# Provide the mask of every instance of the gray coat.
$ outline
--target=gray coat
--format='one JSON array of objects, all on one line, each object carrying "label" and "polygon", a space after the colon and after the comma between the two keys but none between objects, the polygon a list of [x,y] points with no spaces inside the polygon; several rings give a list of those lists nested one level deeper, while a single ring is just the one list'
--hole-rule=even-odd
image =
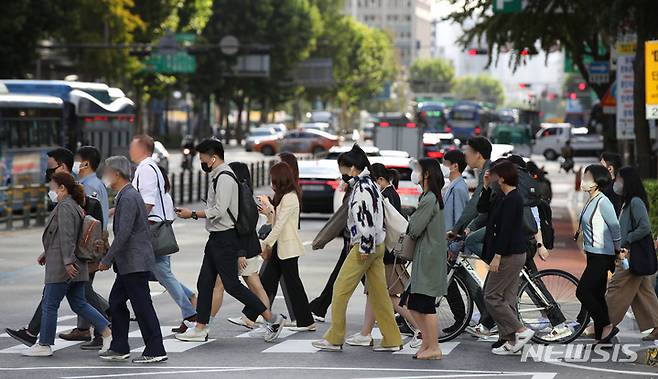
[{"label": "gray coat", "polygon": [[49,216],[42,238],[45,256],[45,284],[66,282],[69,278],[66,274],[65,266],[69,264],[76,264],[79,271],[77,276],[71,281],[77,282],[89,280],[87,264],[79,260],[75,255],[76,248],[80,229],[82,226],[82,210],[72,197],[68,196],[57,204]]},{"label": "gray coat", "polygon": [[426,192],[421,195],[417,209],[410,217],[408,228],[408,235],[416,241],[411,277],[408,286],[409,292],[435,297],[440,297],[445,295],[447,291],[447,245],[445,237],[445,223],[443,211],[439,207],[436,196],[431,192]]},{"label": "gray coat", "polygon": [[144,202],[140,194],[131,184],[127,184],[117,195],[115,201],[115,209],[113,226],[114,238],[107,254],[102,258],[102,263],[110,265],[114,262],[116,272],[121,275],[133,273],[150,271],[154,268],[155,260],[151,239],[147,223],[147,215]]},{"label": "gray coat", "polygon": [[651,227],[647,209],[643,201],[638,197],[633,197],[629,204],[624,204],[622,208],[619,220],[621,235],[621,247],[629,248],[631,243],[637,242],[651,234]]}]

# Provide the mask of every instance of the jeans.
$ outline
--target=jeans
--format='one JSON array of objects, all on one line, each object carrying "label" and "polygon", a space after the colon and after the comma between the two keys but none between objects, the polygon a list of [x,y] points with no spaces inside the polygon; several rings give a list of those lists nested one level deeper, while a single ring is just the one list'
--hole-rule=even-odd
[{"label": "jeans", "polygon": [[72,310],[78,315],[83,317],[91,322],[95,328],[101,331],[108,327],[109,323],[101,314],[86,302],[84,290],[85,282],[73,282],[65,283],[50,283],[45,285],[42,302],[42,321],[39,336],[39,343],[42,345],[54,345],[57,323],[57,315],[60,304],[64,297],[66,297]]},{"label": "jeans", "polygon": [[128,339],[130,320],[130,313],[126,304],[129,299],[134,311],[145,346],[142,356],[162,356],[166,354],[163,344],[159,320],[153,307],[148,280],[150,276],[150,272],[139,272],[122,275],[118,272],[110,294],[109,299],[112,315],[112,340],[110,350],[122,354],[128,354],[130,350]]},{"label": "jeans", "polygon": [[481,257],[482,253],[483,245],[486,234],[486,226],[481,228],[470,232],[466,237],[464,241],[465,245],[465,252],[468,254],[472,254]]},{"label": "jeans", "polygon": [[241,283],[238,276],[238,262],[239,237],[235,229],[218,232],[212,232],[206,245],[202,264],[197,283],[198,291],[197,317],[199,322],[206,325],[209,321],[213,292],[217,276],[219,275],[226,292],[246,306],[261,314],[267,309],[257,296]]},{"label": "jeans", "polygon": [[188,318],[195,315],[197,313],[191,303],[190,298],[193,292],[187,288],[176,278],[171,270],[170,256],[156,256],[156,264],[153,273],[158,281],[167,291],[174,301],[180,308],[183,318]]},{"label": "jeans", "polygon": [[[298,263],[298,257],[281,260],[278,256],[278,248],[276,243],[266,267],[261,276],[261,281],[266,292],[271,299],[275,298],[280,281],[283,277],[287,286],[289,298],[293,309],[292,315],[294,315],[298,327],[311,326],[314,322],[303,284],[299,276]],[[242,313],[254,322],[258,315],[257,311],[245,307]]]},{"label": "jeans", "polygon": [[[109,309],[109,302],[96,292],[93,288],[93,282],[95,277],[95,273],[90,272],[89,277],[89,281],[85,282],[85,292],[86,298],[88,303],[97,310],[102,311],[103,315],[106,316]],[[77,328],[81,330],[88,330],[92,324],[90,322],[82,317],[78,316],[77,319]],[[94,336],[100,336],[100,331],[95,328],[94,331]]]}]

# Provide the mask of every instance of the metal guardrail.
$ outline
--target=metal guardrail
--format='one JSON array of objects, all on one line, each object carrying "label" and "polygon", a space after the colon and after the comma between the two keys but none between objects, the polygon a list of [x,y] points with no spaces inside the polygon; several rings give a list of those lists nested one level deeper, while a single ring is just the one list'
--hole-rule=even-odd
[{"label": "metal guardrail", "polygon": [[[48,215],[47,202],[48,186],[40,184],[9,186],[0,187],[0,230],[13,230],[17,228],[26,228],[45,225],[45,221]],[[175,204],[182,204],[200,202],[205,200],[210,182],[209,175],[201,171],[186,171],[170,174],[171,194]],[[248,164],[254,188],[266,186],[270,184],[269,170],[279,160],[274,158]],[[110,204],[113,204],[115,193],[109,190]]]}]

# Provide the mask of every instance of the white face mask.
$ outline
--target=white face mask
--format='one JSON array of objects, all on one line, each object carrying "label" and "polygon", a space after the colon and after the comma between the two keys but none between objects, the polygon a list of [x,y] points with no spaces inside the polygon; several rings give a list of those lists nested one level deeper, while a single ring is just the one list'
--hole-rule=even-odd
[{"label": "white face mask", "polygon": [[613,189],[614,193],[620,196],[624,195],[623,194],[623,185],[621,182],[617,181],[616,180],[613,184]]},{"label": "white face mask", "polygon": [[418,171],[414,170],[411,175],[411,180],[414,184],[419,185],[420,183],[420,174]]},{"label": "white face mask", "polygon": [[48,193],[48,195],[52,203],[56,203],[58,202],[57,193],[51,189]]},{"label": "white face mask", "polygon": [[581,183],[581,190],[585,192],[590,192],[593,188],[594,190],[595,185],[594,181],[584,180]]},{"label": "white face mask", "polygon": [[76,175],[79,175],[81,162],[77,161],[75,162],[74,163],[72,169],[72,173]]}]

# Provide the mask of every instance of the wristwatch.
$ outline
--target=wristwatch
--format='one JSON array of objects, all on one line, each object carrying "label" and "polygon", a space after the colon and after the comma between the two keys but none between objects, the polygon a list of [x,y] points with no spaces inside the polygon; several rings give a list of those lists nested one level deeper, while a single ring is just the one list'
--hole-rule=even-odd
[{"label": "wristwatch", "polygon": [[191,218],[195,220],[198,220],[198,216],[195,210],[194,209],[191,213]]},{"label": "wristwatch", "polygon": [[543,247],[544,246],[543,243],[539,242],[538,242],[536,246],[538,249]]}]

